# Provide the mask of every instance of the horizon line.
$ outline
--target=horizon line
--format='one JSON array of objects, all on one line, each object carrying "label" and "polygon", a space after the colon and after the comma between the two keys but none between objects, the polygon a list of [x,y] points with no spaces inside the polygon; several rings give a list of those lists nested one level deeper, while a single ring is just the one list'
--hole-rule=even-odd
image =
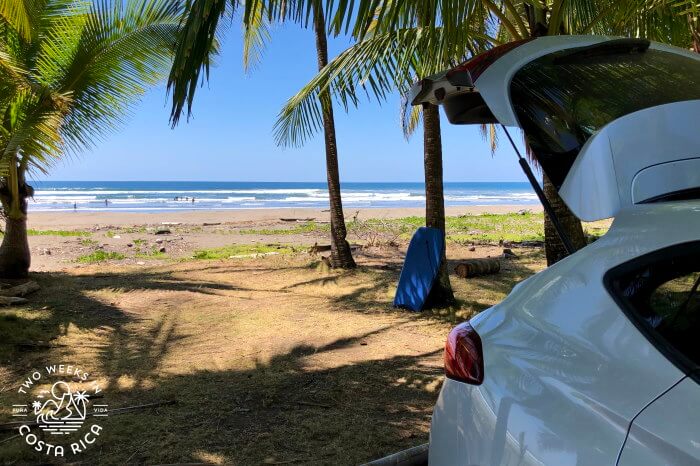
[{"label": "horizon line", "polygon": [[[170,180],[166,179],[162,180],[100,180],[96,179],[84,180],[60,180],[56,179],[34,180],[30,179],[29,182],[49,182],[58,183],[63,182],[67,183],[76,182],[91,182],[95,183],[102,182],[118,183],[125,182],[140,182],[144,183],[151,182],[195,183],[273,183],[318,184],[326,184],[326,181],[287,181],[237,180]],[[442,183],[520,183],[529,184],[528,181],[518,180],[503,180],[487,181],[463,180],[461,181],[445,181]],[[360,181],[351,180],[347,181],[341,181],[341,185],[344,183],[380,183],[387,184],[391,183],[396,184],[408,183],[425,184],[425,181]]]}]

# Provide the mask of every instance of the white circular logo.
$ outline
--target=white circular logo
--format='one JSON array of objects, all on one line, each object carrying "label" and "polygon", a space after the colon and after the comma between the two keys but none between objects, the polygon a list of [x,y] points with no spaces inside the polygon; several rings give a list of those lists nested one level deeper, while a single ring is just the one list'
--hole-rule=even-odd
[{"label": "white circular logo", "polygon": [[25,419],[19,421],[19,433],[26,443],[36,451],[55,457],[64,457],[68,454],[78,455],[94,444],[103,429],[96,420],[108,416],[108,406],[104,400],[103,390],[97,382],[89,380],[89,374],[76,366],[60,364],[47,366],[42,370],[36,370],[29,374],[18,388],[17,393],[26,397],[28,402],[21,404],[13,404],[12,409],[12,417]]}]

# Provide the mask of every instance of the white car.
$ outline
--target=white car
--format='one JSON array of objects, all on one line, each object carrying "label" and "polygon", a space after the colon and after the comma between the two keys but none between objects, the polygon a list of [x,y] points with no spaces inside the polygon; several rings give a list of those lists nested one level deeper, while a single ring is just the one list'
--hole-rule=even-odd
[{"label": "white car", "polygon": [[429,449],[430,466],[565,465],[699,465],[700,461],[700,55],[684,50],[643,40],[592,36],[542,37],[500,47],[414,86],[413,103],[442,104],[451,123],[495,123],[522,129],[531,152],[571,210],[584,221],[615,217],[611,229],[599,240],[517,285],[504,301],[451,330],[445,352],[446,379],[433,413]]}]

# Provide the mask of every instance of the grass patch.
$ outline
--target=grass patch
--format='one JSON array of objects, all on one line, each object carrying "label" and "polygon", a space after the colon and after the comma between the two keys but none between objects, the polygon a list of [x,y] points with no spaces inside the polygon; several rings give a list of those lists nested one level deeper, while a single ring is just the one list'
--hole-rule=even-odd
[{"label": "grass patch", "polygon": [[164,259],[168,257],[168,256],[165,252],[161,252],[159,246],[155,246],[149,251],[145,252],[141,252],[137,248],[137,252],[135,255],[136,258],[147,259]]},{"label": "grass patch", "polygon": [[243,255],[262,254],[274,252],[282,254],[288,254],[294,252],[293,247],[278,245],[268,245],[255,244],[251,245],[232,245],[219,248],[215,248],[196,250],[193,257],[196,259],[210,260],[219,259],[225,259],[234,256]]},{"label": "grass patch", "polygon": [[88,238],[85,238],[80,240],[80,244],[83,246],[95,246],[99,243],[96,240]]},{"label": "grass patch", "polygon": [[265,235],[288,235],[309,233],[316,232],[325,232],[330,231],[330,224],[319,224],[315,222],[304,222],[306,223],[296,225],[290,228],[266,229],[247,229],[239,230],[238,233],[242,234]]},{"label": "grass patch", "polygon": [[[460,242],[475,242],[496,243],[501,240],[514,242],[531,241],[543,241],[543,213],[511,213],[509,214],[489,214],[454,216],[446,217],[446,228],[448,240]],[[408,239],[417,228],[426,225],[423,217],[414,216],[396,219],[370,219],[355,223],[349,223],[348,228],[351,233],[359,229],[370,230],[393,234],[403,239]]]},{"label": "grass patch", "polygon": [[80,237],[91,236],[91,233],[87,231],[73,230],[44,230],[28,229],[27,232],[28,236],[51,236],[74,237]]},{"label": "grass patch", "polygon": [[107,252],[102,250],[98,250],[91,253],[92,254],[83,255],[77,258],[77,262],[86,263],[96,263],[105,261],[110,260],[120,260],[126,257],[124,254],[117,252]]}]

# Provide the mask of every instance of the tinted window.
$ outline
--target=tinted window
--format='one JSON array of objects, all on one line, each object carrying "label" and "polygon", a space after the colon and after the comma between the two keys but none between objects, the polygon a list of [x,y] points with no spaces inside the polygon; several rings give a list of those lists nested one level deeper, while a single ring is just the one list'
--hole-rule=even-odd
[{"label": "tinted window", "polygon": [[647,335],[687,370],[700,366],[700,345],[698,341],[700,332],[700,242],[690,245],[681,245],[652,254],[610,272],[608,277],[610,290],[630,316]]},{"label": "tinted window", "polygon": [[615,47],[604,48],[607,43],[593,47],[566,50],[542,57],[526,65],[514,75],[511,85],[511,99],[531,150],[555,186],[560,187],[574,160],[586,140],[596,131],[614,119],[645,108],[678,101],[700,99],[700,61],[684,56],[656,50],[632,48],[626,51]]}]

